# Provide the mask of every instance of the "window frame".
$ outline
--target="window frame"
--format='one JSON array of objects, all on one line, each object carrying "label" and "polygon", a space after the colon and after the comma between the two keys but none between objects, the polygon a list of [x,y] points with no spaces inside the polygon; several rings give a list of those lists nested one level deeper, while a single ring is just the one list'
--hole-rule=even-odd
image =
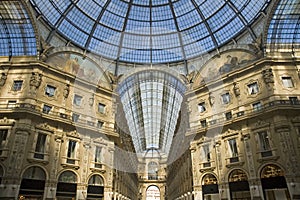
[{"label": "window frame", "polygon": [[[44,94],[49,97],[54,97],[57,89],[56,87],[49,84],[47,84],[45,88],[45,93]],[[50,92],[48,92],[49,90],[47,89],[50,89]],[[53,92],[52,94],[52,90],[53,88]]]},{"label": "window frame", "polygon": [[[281,79],[282,84],[284,88],[289,89],[290,89],[295,87],[293,79],[291,76],[282,76]],[[288,80],[290,81],[287,81]]]},{"label": "window frame", "polygon": [[21,91],[22,90],[24,81],[19,79],[17,80],[13,80],[12,90],[11,88],[11,90],[15,92]]},{"label": "window frame", "polygon": [[77,106],[81,106],[82,105],[83,97],[83,96],[76,94],[74,94],[73,103],[73,105]]},{"label": "window frame", "polygon": [[[50,112],[51,112],[53,107],[49,105],[45,104],[43,106],[42,112],[45,114],[50,114]],[[47,108],[47,109],[46,110],[46,108]],[[50,108],[50,109],[49,110],[49,108]]]},{"label": "window frame", "polygon": [[229,104],[231,101],[231,96],[229,92],[224,92],[226,93],[221,94],[221,100],[223,105]]},{"label": "window frame", "polygon": [[258,82],[256,81],[254,82],[252,82],[247,84],[248,92],[249,95],[255,95],[259,93],[260,92],[260,88]]},{"label": "window frame", "polygon": [[106,105],[102,103],[99,102],[98,105],[98,112],[102,114],[104,114],[106,109],[105,110],[106,106]]}]

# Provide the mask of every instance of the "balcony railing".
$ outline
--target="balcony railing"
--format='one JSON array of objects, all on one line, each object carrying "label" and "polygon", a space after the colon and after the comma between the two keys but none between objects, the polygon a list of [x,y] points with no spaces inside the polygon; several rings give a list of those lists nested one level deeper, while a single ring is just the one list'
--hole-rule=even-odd
[{"label": "balcony railing", "polygon": [[192,121],[190,122],[191,126],[191,133],[195,133],[198,130],[205,129],[210,127],[214,127],[228,123],[228,121],[232,122],[232,121],[245,119],[244,118],[246,117],[253,116],[270,111],[275,108],[278,109],[282,108],[286,109],[288,107],[299,108],[300,110],[300,101],[282,100],[275,100],[261,105],[260,109],[254,109],[251,104],[244,105],[244,108],[248,108],[241,111],[236,108],[231,110],[231,113],[229,118],[228,110],[224,110],[224,113],[214,113],[214,115],[208,116],[205,118],[200,119],[196,121]]},{"label": "balcony railing", "polygon": [[[23,103],[17,103],[12,105],[4,104],[0,104],[0,109],[1,111],[9,113],[9,112],[13,113],[20,112],[27,112],[41,116],[47,118],[55,118],[56,120],[60,120],[65,123],[71,124],[73,123],[74,124],[88,128],[93,128],[98,130],[100,129],[102,130],[113,131],[113,128],[108,126],[110,125],[105,126],[105,123],[111,123],[109,122],[105,122],[103,119],[97,118],[79,113],[80,117],[76,122],[72,119],[72,115],[73,111],[65,109],[65,111],[63,112],[58,112],[56,111],[62,109],[62,107],[61,107],[56,106],[48,104],[52,107],[51,110],[47,113],[43,112],[43,106],[44,102],[38,102],[37,104]],[[99,126],[99,122],[103,123],[104,125]]]}]

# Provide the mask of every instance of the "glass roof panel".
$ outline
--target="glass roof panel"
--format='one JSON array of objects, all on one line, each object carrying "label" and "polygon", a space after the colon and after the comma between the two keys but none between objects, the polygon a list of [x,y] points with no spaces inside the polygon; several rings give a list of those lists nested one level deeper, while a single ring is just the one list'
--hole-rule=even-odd
[{"label": "glass roof panel", "polygon": [[299,19],[300,13],[300,2],[297,0],[281,0],[270,23],[267,36],[267,43],[268,51],[283,51],[295,49],[300,49],[300,23]]},{"label": "glass roof panel", "polygon": [[[44,19],[48,22],[53,31],[60,30],[57,32],[69,40],[87,50],[108,58],[121,61],[137,63],[162,62],[174,62],[189,59],[220,47],[233,38],[240,32],[251,26],[254,21],[271,0],[216,0],[212,1],[202,0],[112,0],[92,0],[88,1],[82,0],[73,1],[67,0],[63,1],[43,0],[29,0],[37,11],[37,15],[42,15]],[[113,53],[109,50],[117,48],[117,53]],[[241,23],[240,18],[246,19],[246,23]],[[107,51],[100,48],[105,46],[108,50]],[[146,39],[146,43],[141,39],[142,38]],[[166,39],[159,45],[159,42]],[[120,36],[124,33],[125,37]],[[120,57],[118,51],[122,54]]]},{"label": "glass roof panel", "polygon": [[83,13],[84,13],[88,16],[95,20],[97,20],[97,19],[99,15],[99,10],[102,10],[102,7],[98,4],[93,1],[89,1],[91,2],[88,4],[84,1],[78,1],[76,5],[77,5],[79,9],[81,9]]},{"label": "glass roof panel", "polygon": [[186,89],[183,83],[176,79],[173,75],[156,70],[149,70],[145,71],[142,71],[128,77],[119,85],[118,89],[128,125],[130,128],[130,135],[132,136],[135,149],[137,153],[145,152],[153,148],[157,149],[161,153],[168,154],[174,133],[183,98],[182,96]]},{"label": "glass roof panel", "polygon": [[37,55],[37,44],[34,30],[26,9],[25,9],[20,1],[0,1],[0,30],[1,28],[0,35],[0,56],[19,56],[28,55],[30,56]]},{"label": "glass roof panel", "polygon": [[199,7],[205,18],[209,18],[210,17],[216,13],[217,13],[219,9],[221,9],[222,6],[224,6],[225,2],[224,0],[215,0],[213,1],[208,1],[202,2],[204,3],[199,6]]}]

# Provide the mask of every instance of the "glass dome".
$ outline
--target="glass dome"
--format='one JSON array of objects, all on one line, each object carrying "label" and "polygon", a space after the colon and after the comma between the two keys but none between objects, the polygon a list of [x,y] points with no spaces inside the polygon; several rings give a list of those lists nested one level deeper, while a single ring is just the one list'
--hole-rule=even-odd
[{"label": "glass dome", "polygon": [[[75,44],[85,49],[110,59],[128,62],[139,63],[165,63],[186,60],[216,49],[232,39],[239,33],[244,30],[249,30],[253,22],[266,7],[271,0],[88,0],[66,0],[62,1],[54,0],[31,0],[31,2],[39,14],[41,14],[52,28],[52,33],[57,32]],[[54,34],[49,34],[48,41],[52,36]]]}]

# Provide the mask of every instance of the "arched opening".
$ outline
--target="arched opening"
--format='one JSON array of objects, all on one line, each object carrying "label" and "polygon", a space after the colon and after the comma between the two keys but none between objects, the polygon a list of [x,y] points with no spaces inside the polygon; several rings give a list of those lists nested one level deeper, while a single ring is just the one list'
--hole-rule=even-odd
[{"label": "arched opening", "polygon": [[207,174],[203,177],[202,182],[202,188],[203,200],[217,200],[219,199],[218,182],[216,177],[212,174]]},{"label": "arched opening", "polygon": [[150,185],[147,189],[146,194],[146,200],[160,200],[160,191],[158,187],[153,185],[151,187]]},{"label": "arched opening", "polygon": [[248,178],[246,174],[243,170],[237,169],[231,172],[229,176],[229,185],[231,200],[241,200],[239,199],[247,200],[251,200],[251,195],[249,187]]},{"label": "arched opening", "polygon": [[2,184],[2,180],[4,176],[4,171],[2,166],[0,166],[0,184]]},{"label": "arched opening", "polygon": [[148,163],[148,180],[158,180],[158,164],[155,162],[152,161]]},{"label": "arched opening", "polygon": [[284,173],[282,169],[275,165],[271,164],[264,167],[261,172],[261,181],[264,194],[266,200],[289,200],[291,199],[289,193],[284,175]]},{"label": "arched opening", "polygon": [[26,199],[37,200],[43,199],[44,189],[45,185],[46,175],[43,169],[39,167],[34,166],[29,168],[23,173],[19,194],[19,197],[24,196]]},{"label": "arched opening", "polygon": [[103,178],[99,175],[94,175],[89,179],[88,184],[87,195],[87,199],[96,200],[102,200],[104,195],[104,182]]},{"label": "arched opening", "polygon": [[71,171],[64,171],[59,177],[58,183],[57,186],[57,190],[56,194],[57,200],[72,200],[76,198],[77,182],[77,177],[75,173]]}]

